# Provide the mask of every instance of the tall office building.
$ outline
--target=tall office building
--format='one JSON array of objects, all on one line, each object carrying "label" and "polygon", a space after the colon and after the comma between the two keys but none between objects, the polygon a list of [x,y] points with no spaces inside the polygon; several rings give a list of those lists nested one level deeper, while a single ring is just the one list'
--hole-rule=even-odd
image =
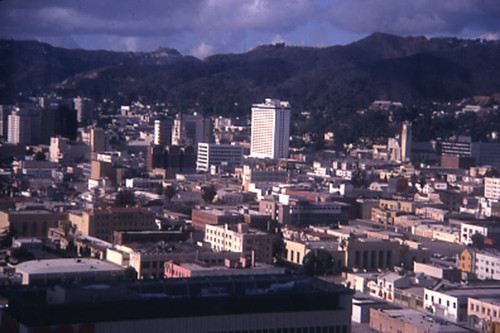
[{"label": "tall office building", "polygon": [[76,97],[78,98],[74,98],[74,107],[77,112],[77,119],[78,123],[83,124],[88,124],[92,122],[93,118],[93,114],[94,108],[92,100],[88,98],[84,97]]},{"label": "tall office building", "polygon": [[0,137],[2,137],[7,138],[8,126],[8,117],[11,111],[11,106],[7,105],[0,105]]},{"label": "tall office building", "polygon": [[259,158],[269,158],[276,159],[288,157],[290,124],[290,102],[267,98],[263,104],[253,104],[252,109],[251,140],[251,148],[250,155]]},{"label": "tall office building", "polygon": [[77,112],[71,108],[65,105],[61,105],[41,110],[41,127],[44,131],[41,131],[40,143],[45,144],[50,144],[50,138],[53,137],[59,136],[67,138],[71,140],[76,140],[76,135],[78,126],[77,123]]},{"label": "tall office building", "polygon": [[402,123],[401,144],[401,161],[404,162],[409,162],[411,158],[412,133],[412,125],[410,122],[406,121]]},{"label": "tall office building", "polygon": [[23,106],[11,112],[11,113],[8,117],[8,142],[15,144],[40,144],[41,128],[41,110],[36,107]]},{"label": "tall office building", "polygon": [[206,142],[210,143],[214,141],[213,128],[213,123],[211,118],[205,118],[202,116],[195,113],[192,115],[178,113],[174,121],[172,129],[172,144],[181,146],[188,145],[196,146],[199,142]]},{"label": "tall office building", "polygon": [[166,118],[162,119],[155,120],[154,125],[154,144],[157,145],[167,146],[172,144],[172,127],[173,123],[172,119]]}]

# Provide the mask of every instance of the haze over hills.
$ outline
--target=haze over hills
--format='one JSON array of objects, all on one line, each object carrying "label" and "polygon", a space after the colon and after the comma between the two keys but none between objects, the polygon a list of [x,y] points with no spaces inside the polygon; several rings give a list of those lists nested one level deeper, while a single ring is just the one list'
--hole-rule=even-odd
[{"label": "haze over hills", "polygon": [[400,37],[386,34],[377,33],[348,45],[322,48],[287,46],[280,44],[260,46],[246,53],[214,55],[203,60],[183,55],[173,49],[161,49],[149,53],[73,50],[58,48],[38,42],[0,40],[0,103],[14,102],[19,93],[34,94],[56,89],[60,94],[70,96],[82,95],[97,99],[109,97],[125,102],[142,98],[147,100],[169,102],[173,108],[182,109],[194,107],[204,113],[215,114],[248,113],[250,104],[269,96],[290,100],[296,110],[311,110],[337,116],[367,105],[377,98],[401,101],[406,104],[436,100],[446,101],[476,95],[487,95],[500,92],[500,41],[463,40],[450,38]]}]

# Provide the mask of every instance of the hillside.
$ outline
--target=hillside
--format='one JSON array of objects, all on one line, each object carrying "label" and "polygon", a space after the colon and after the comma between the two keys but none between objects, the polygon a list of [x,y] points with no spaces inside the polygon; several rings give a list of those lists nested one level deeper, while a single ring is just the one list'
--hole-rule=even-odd
[{"label": "hillside", "polygon": [[56,89],[62,94],[69,96],[83,95],[95,98],[111,97],[123,102],[138,99],[169,102],[171,107],[181,110],[193,107],[204,113],[213,114],[248,113],[250,104],[269,96],[290,100],[295,111],[309,110],[334,118],[347,114],[360,107],[365,107],[374,99],[388,99],[401,101],[406,104],[436,100],[442,101],[476,95],[488,95],[500,92],[500,41],[463,40],[448,38],[402,37],[377,33],[349,45],[320,48],[286,46],[282,44],[260,46],[246,53],[214,55],[203,60],[181,55],[176,50],[164,49],[149,53],[69,50],[35,42],[0,41],[0,103],[10,102],[17,96],[17,92],[34,93]]}]

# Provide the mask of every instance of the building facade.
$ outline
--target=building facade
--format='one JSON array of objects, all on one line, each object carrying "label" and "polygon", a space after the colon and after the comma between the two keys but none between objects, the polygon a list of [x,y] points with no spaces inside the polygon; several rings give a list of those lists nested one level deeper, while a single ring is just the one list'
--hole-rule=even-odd
[{"label": "building facade", "polygon": [[239,145],[206,143],[199,143],[197,156],[196,171],[201,172],[209,172],[211,167],[214,166],[224,169],[231,170],[235,167],[241,165],[243,160],[243,147]]},{"label": "building facade", "polygon": [[256,229],[250,228],[248,224],[242,223],[235,225],[206,225],[206,228],[204,241],[210,244],[212,248],[218,251],[228,251],[241,253],[243,257],[253,256],[256,261],[269,263],[272,262],[272,247],[273,235]]},{"label": "building facade", "polygon": [[289,157],[288,156],[290,125],[290,106],[289,102],[272,99],[267,98],[263,104],[253,104],[252,109],[251,144],[250,155],[259,158],[267,158],[276,159]]}]

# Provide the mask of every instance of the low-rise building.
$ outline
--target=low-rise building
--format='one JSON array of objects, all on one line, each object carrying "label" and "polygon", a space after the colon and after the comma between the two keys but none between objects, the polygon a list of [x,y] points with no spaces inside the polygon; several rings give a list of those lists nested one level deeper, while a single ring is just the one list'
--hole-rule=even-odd
[{"label": "low-rise building", "polygon": [[198,209],[192,209],[192,225],[196,230],[205,231],[206,225],[221,225],[238,223],[243,222],[243,215],[235,212],[230,212],[226,210],[212,209],[205,209],[202,208]]},{"label": "low-rise building", "polygon": [[241,165],[243,160],[243,147],[239,145],[228,144],[200,143],[198,145],[197,159],[196,166],[196,171],[201,172],[209,172],[211,167],[214,166],[226,170],[234,170],[234,167]]},{"label": "low-rise building", "polygon": [[15,266],[16,272],[22,275],[22,284],[54,284],[64,282],[74,282],[97,281],[115,280],[123,278],[124,268],[114,264],[95,259],[85,258],[72,258],[64,259],[61,258],[57,259],[51,259],[37,260],[24,262]]},{"label": "low-rise building", "polygon": [[243,256],[253,256],[256,261],[269,263],[273,260],[272,251],[272,244],[274,236],[272,234],[248,227],[250,226],[244,223],[240,223],[236,225],[206,225],[205,236],[204,241],[210,244],[211,247],[217,251],[226,251],[242,253]]},{"label": "low-rise building", "polygon": [[236,261],[234,260],[226,259],[225,265],[210,265],[203,262],[196,261],[192,262],[185,262],[177,263],[174,261],[169,261],[165,263],[165,278],[184,278],[199,277],[222,276],[262,275],[275,274],[284,274],[286,270],[282,267],[277,267],[263,263],[259,263],[251,264],[251,260],[246,260],[249,258],[239,258],[241,259]]},{"label": "low-rise building", "polygon": [[496,332],[500,327],[500,299],[487,297],[483,298],[469,297],[468,302],[468,325],[472,328],[478,330],[489,332]]},{"label": "low-rise building", "polygon": [[136,231],[143,230],[158,230],[157,226],[155,222],[154,214],[146,208],[134,207],[113,207],[105,209],[94,209],[79,211],[74,211],[69,213],[69,220],[83,235],[94,236],[107,241],[111,241],[115,230],[132,230]]},{"label": "low-rise building", "polygon": [[500,286],[494,285],[481,287],[473,286],[467,286],[460,288],[443,288],[447,285],[443,284],[440,288],[435,288],[431,289],[425,288],[424,293],[424,309],[435,316],[456,323],[464,323],[467,321],[468,299],[470,297],[500,297]]},{"label": "low-rise building", "polygon": [[430,316],[421,315],[423,313],[410,309],[384,309],[370,308],[370,328],[378,332],[395,333],[403,332],[426,333],[463,333],[468,332],[468,330],[459,326],[437,321]]},{"label": "low-rise building", "polygon": [[29,237],[46,238],[49,228],[57,227],[64,221],[66,221],[67,217],[65,213],[57,212],[53,212],[45,210],[22,210],[18,211],[0,211],[0,229],[8,228],[12,228],[15,234],[19,237]]}]

